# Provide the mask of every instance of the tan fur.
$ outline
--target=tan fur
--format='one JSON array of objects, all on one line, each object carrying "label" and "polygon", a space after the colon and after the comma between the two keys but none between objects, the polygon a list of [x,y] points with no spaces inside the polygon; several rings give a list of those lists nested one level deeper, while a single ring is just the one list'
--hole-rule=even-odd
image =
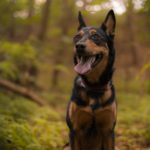
[{"label": "tan fur", "polygon": [[90,31],[89,29],[90,34],[95,34],[97,31],[95,29],[91,29]]},{"label": "tan fur", "polygon": [[71,102],[69,106],[69,113],[68,113],[70,118],[72,118],[72,116],[73,114],[71,113],[74,113],[77,107],[77,105],[73,102]]},{"label": "tan fur", "polygon": [[92,111],[90,107],[84,107],[76,106],[78,105],[73,102],[72,101],[70,105],[74,107],[69,108],[70,110],[69,109],[70,114],[69,114],[70,116],[68,117],[70,117],[73,124],[73,128],[76,130],[79,130],[84,124],[89,123],[90,119],[91,121],[92,115]]},{"label": "tan fur", "polygon": [[82,92],[81,90],[80,95],[82,98],[82,100],[88,103],[89,102],[89,98],[83,90]]},{"label": "tan fur", "polygon": [[[87,78],[90,82],[93,82],[98,81],[99,77],[103,72],[106,67],[108,60],[108,53],[109,53],[107,44],[104,46],[99,46],[95,44],[92,40],[87,39],[85,42],[86,48],[87,53],[89,53],[89,55],[95,55],[101,53],[103,54],[103,58],[100,62],[100,63],[96,65],[97,66],[93,68],[92,71],[91,71],[86,74]],[[94,29],[91,29],[89,32],[91,33],[89,34],[93,34],[97,31]],[[78,35],[83,36],[84,32],[82,29],[81,31],[79,31]]]},{"label": "tan fur", "polygon": [[93,68],[90,72],[86,74],[87,78],[90,82],[93,82],[98,81],[99,77],[103,72],[106,67],[108,60],[108,53],[109,53],[107,48],[103,46],[98,46],[90,40],[86,40],[85,45],[86,43],[87,51],[88,53],[92,55],[99,54],[97,53],[101,53],[103,54],[103,58],[100,62],[100,63],[96,65],[97,66]]},{"label": "tan fur", "polygon": [[94,105],[95,104],[95,100],[92,98],[90,98],[89,105]]},{"label": "tan fur", "polygon": [[87,52],[92,55],[99,54],[97,53],[102,53],[106,56],[108,56],[108,49],[107,48],[103,46],[99,46],[97,45],[92,41],[88,39],[85,41],[86,49],[87,47]]},{"label": "tan fur", "polygon": [[[93,150],[91,149],[98,150],[99,150],[101,142],[102,143],[103,143],[104,148],[108,150],[112,150],[112,147],[113,141],[111,136],[111,132],[114,126],[114,122],[116,121],[116,104],[115,100],[112,104],[105,107],[101,107],[95,110],[91,110],[93,109],[89,106],[92,104],[95,104],[96,101],[92,98],[88,97],[84,91],[80,91],[80,93],[79,93],[82,99],[87,102],[87,106],[79,106],[74,102],[73,101],[70,103],[69,110],[69,117],[72,123],[73,127],[73,128],[76,132],[76,135],[74,141],[74,150],[78,150],[82,149],[82,147],[87,150]],[[86,136],[86,132],[91,125],[93,120],[93,116],[95,118],[96,124],[100,127],[98,131],[100,134],[99,134],[93,138],[87,138],[86,140],[85,134]],[[108,84],[105,88],[105,90],[103,96],[99,98],[100,103],[103,103],[111,97],[112,93],[110,84]],[[66,150],[70,150],[68,146],[67,149],[63,149]]]},{"label": "tan fur", "polygon": [[[101,108],[97,109],[93,112],[90,106],[90,105],[95,103],[95,100],[91,98],[90,99],[86,99],[84,100],[90,103],[86,104],[88,105],[84,107],[82,106],[78,106],[75,102],[71,102],[69,108],[69,117],[71,118],[72,122],[74,125],[75,129],[79,129],[80,127],[81,126],[87,122],[90,122],[90,120],[93,115],[97,118],[97,115],[99,119],[100,117],[102,121],[100,121],[104,123],[102,124],[106,124],[103,122],[105,122],[104,120],[110,121],[108,120],[110,119],[108,118],[116,120],[115,119],[116,115],[116,104],[114,103],[111,105],[104,108]],[[102,101],[102,103],[109,99],[112,93],[110,88],[105,91],[103,96],[99,100],[101,104]],[[111,124],[110,126],[111,128],[113,124]],[[112,120],[109,122],[113,122]],[[84,96],[86,97],[85,94]]]},{"label": "tan fur", "polygon": [[114,101],[112,105],[109,105],[103,108],[97,109],[94,111],[94,113],[96,117],[97,120],[103,124],[104,128],[106,128],[110,127],[110,130],[112,128],[113,124],[113,120],[115,120],[116,114],[114,110],[116,106]]},{"label": "tan fur", "polygon": [[[93,149],[95,150],[99,150],[100,145],[99,140],[102,138],[99,136],[103,136],[103,138],[102,139],[106,142],[103,142],[104,144],[105,149],[110,150],[111,150],[112,140],[110,133],[111,133],[112,128],[113,128],[116,117],[116,106],[115,101],[113,104],[106,107],[97,109],[93,111],[92,111],[91,107],[88,106],[84,107],[78,106],[73,102],[72,101],[72,105],[74,105],[77,107],[70,107],[72,108],[71,113],[72,114],[71,119],[73,126],[74,130],[77,132],[76,136],[74,140],[75,144],[75,150],[78,150],[82,147],[78,148],[79,144],[81,146],[80,142],[82,141],[82,143],[85,149],[89,150]],[[90,127],[92,123],[92,119],[94,115],[97,124],[99,124],[100,130],[96,132],[100,132],[101,134],[93,139],[86,139],[89,140],[85,143],[84,131]],[[94,146],[91,148],[88,147],[88,143],[90,147],[92,145]]]},{"label": "tan fur", "polygon": [[106,89],[104,93],[101,98],[101,102],[103,103],[107,101],[105,100],[107,100],[111,97],[112,93],[111,87],[108,83],[108,85],[106,85]]},{"label": "tan fur", "polygon": [[[71,122],[72,127],[70,131],[71,131],[72,134],[70,139],[74,142],[73,143],[71,142],[72,146],[72,150],[98,150],[103,149],[108,150],[112,150],[113,143],[113,139],[112,134],[114,130],[114,125],[116,121],[116,103],[114,100],[111,104],[104,106],[106,107],[101,107],[96,103],[102,104],[106,102],[112,95],[112,89],[109,83],[108,84],[104,89],[104,93],[97,98],[93,98],[93,97],[94,96],[89,94],[88,88],[83,89],[79,89],[78,93],[80,98],[84,101],[84,105],[77,104],[76,101],[71,101],[69,105],[68,116]],[[94,83],[97,82],[104,71],[107,65],[109,57],[109,49],[107,44],[103,45],[99,45],[95,44],[93,40],[90,39],[90,35],[94,35],[97,31],[94,29],[90,29],[88,34],[85,35],[85,37],[81,42],[85,41],[84,42],[86,49],[84,49],[87,55],[92,56],[96,55],[97,54],[103,54],[102,60],[88,72],[85,74],[86,78],[90,83]],[[105,25],[110,29],[108,31],[107,29],[107,34],[111,34],[110,33],[113,29],[113,22],[112,18],[109,18]],[[82,39],[82,36],[85,34],[83,30],[80,30],[77,35]],[[70,146],[68,145],[65,150],[71,150]],[[94,106],[99,106],[96,108]],[[86,38],[89,37],[89,39]]]},{"label": "tan fur", "polygon": [[80,31],[78,34],[81,36],[83,36],[84,32],[85,31],[81,30]]},{"label": "tan fur", "polygon": [[115,101],[114,103],[113,103],[111,108],[114,113],[116,119],[117,117],[117,106]]},{"label": "tan fur", "polygon": [[87,72],[86,76],[89,82],[90,81],[92,83],[97,82],[99,80],[99,76],[103,73],[105,69],[107,64],[108,58],[103,58],[103,60],[92,70],[88,73]]}]

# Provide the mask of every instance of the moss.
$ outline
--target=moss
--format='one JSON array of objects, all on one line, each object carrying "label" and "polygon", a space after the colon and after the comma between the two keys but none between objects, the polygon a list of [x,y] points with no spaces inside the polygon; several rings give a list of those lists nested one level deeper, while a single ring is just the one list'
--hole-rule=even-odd
[{"label": "moss", "polygon": [[17,96],[17,97],[14,95],[10,97],[6,95],[2,94],[0,94],[0,114],[7,115],[13,117],[13,119],[17,121],[23,120],[25,120],[23,119],[28,120],[33,113],[33,111],[32,110],[37,108],[37,105],[29,101],[24,98]]},{"label": "moss", "polygon": [[15,122],[10,116],[6,116],[2,115],[0,117],[0,149],[6,150],[10,150],[14,149],[19,150],[40,150],[41,148],[41,146],[32,133],[28,124],[24,122],[23,124]]},{"label": "moss", "polygon": [[18,96],[9,97],[3,94],[0,94],[0,149],[5,150],[13,150],[11,149],[20,150],[58,150],[66,141],[66,128],[65,124],[62,120],[59,114],[53,109],[48,107],[44,107],[42,108],[38,106],[32,102],[26,99],[22,98]]},{"label": "moss", "polygon": [[[65,113],[64,104],[59,103],[66,103],[67,95],[62,96],[56,92],[54,92],[51,98],[51,101],[55,97],[53,101],[55,100],[55,105],[51,105],[54,107],[40,107],[28,100],[17,95],[8,95],[0,93],[0,150],[13,150],[11,149],[20,150],[57,150],[61,148],[68,140],[68,131],[65,122],[63,118]],[[149,128],[150,124],[150,108],[149,110],[150,102],[150,95],[132,92],[117,91],[118,113],[116,132],[117,136],[116,139],[118,147],[122,150],[130,150],[137,149],[148,150],[150,138],[150,132]],[[56,101],[57,98],[60,101]]]},{"label": "moss", "polygon": [[136,93],[135,94],[131,93],[119,92],[118,95],[117,100],[118,98],[118,106],[119,104],[118,110],[118,114],[117,133],[118,137],[117,139],[117,143],[123,143],[120,145],[124,146],[127,144],[129,148],[127,149],[139,149],[139,147],[146,145],[149,147],[150,133],[149,127],[150,125],[150,118],[149,113],[150,115],[150,111],[149,107],[150,103],[149,98],[150,100],[150,95],[146,95],[146,93],[144,96]]}]

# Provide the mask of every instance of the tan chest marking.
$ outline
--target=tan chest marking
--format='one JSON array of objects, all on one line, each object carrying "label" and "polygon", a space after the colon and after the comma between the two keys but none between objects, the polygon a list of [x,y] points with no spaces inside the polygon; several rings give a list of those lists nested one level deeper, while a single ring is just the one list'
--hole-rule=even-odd
[{"label": "tan chest marking", "polygon": [[102,103],[106,102],[111,96],[112,95],[112,91],[110,85],[107,85],[106,89],[103,95],[102,95],[100,99]]},{"label": "tan chest marking", "polygon": [[[116,105],[115,100],[112,104],[105,107],[101,107],[95,110],[92,110],[91,105],[95,105],[97,103],[95,99],[88,97],[84,91],[81,91],[80,95],[83,100],[87,103],[87,106],[79,106],[74,102],[73,101],[70,103],[69,110],[69,116],[72,123],[73,123],[74,129],[80,129],[82,126],[87,125],[91,123],[93,118],[94,117],[98,123],[99,124],[103,124],[103,125],[112,127],[114,122],[116,118]],[[99,99],[99,104],[104,103],[111,97],[112,93],[112,91],[110,86],[109,84],[104,93]]]},{"label": "tan chest marking", "polygon": [[104,131],[106,129],[112,129],[113,126],[115,121],[116,121],[116,104],[114,101],[113,104],[109,106],[104,107],[106,108],[100,109],[95,110],[94,115],[98,124],[100,124],[103,129],[104,127]]},{"label": "tan chest marking", "polygon": [[97,124],[99,124],[103,129],[103,127],[107,129],[109,128],[110,129],[112,128],[114,123],[116,119],[116,104],[115,102],[111,105],[104,108],[100,108],[93,111],[92,110],[90,106],[82,107],[78,106],[73,102],[71,102],[69,111],[69,115],[72,123],[73,123],[73,128],[77,130],[91,125],[93,118],[93,116],[96,120]]},{"label": "tan chest marking", "polygon": [[71,120],[72,124],[73,122],[73,127],[76,131],[77,130],[81,128],[83,128],[84,125],[89,124],[90,124],[91,121],[92,123],[92,111],[90,107],[89,106],[85,107],[81,107],[76,104],[75,102],[71,102],[70,104],[69,111],[69,116]]}]

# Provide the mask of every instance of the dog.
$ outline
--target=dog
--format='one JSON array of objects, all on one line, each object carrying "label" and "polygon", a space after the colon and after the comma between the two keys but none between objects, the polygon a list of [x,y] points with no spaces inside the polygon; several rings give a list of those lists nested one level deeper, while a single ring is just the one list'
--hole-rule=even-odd
[{"label": "dog", "polygon": [[114,11],[110,10],[101,26],[97,28],[92,26],[87,26],[80,11],[78,17],[79,22],[78,33],[73,37],[74,45],[74,70],[76,71],[77,75],[74,81],[74,85],[71,98],[69,102],[67,110],[66,121],[70,131],[69,136],[69,143],[64,148],[64,150],[115,150],[115,139],[114,130],[116,122],[116,109],[115,90],[114,86],[112,82],[112,78],[114,70],[115,52],[114,44],[114,40],[116,21]]}]

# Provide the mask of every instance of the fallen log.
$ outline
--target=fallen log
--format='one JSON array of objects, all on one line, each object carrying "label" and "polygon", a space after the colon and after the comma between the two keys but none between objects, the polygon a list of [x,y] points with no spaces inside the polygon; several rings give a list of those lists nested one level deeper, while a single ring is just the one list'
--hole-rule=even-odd
[{"label": "fallen log", "polygon": [[22,86],[16,84],[10,81],[2,79],[0,79],[0,86],[1,86],[11,91],[19,94],[23,96],[28,98],[39,105],[42,106],[48,105],[49,104],[45,101],[47,100],[45,100],[37,95],[37,94],[29,89]]}]

